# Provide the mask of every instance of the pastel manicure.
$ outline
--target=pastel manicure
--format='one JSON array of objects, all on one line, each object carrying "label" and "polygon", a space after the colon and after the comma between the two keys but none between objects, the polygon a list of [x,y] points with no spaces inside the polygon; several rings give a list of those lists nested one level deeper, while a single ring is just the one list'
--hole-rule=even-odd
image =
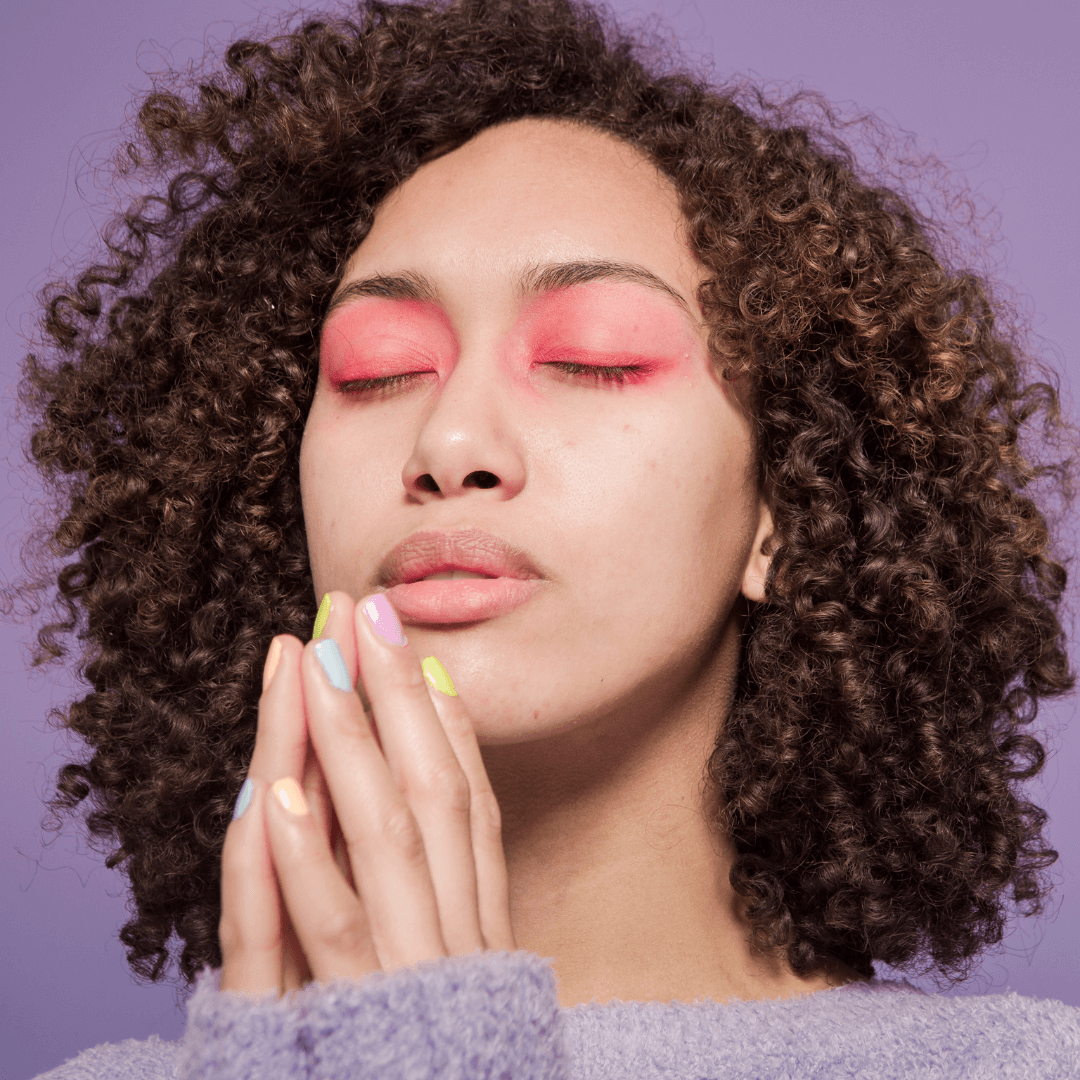
[{"label": "pastel manicure", "polygon": [[330,594],[326,593],[323,597],[315,619],[312,636],[313,639],[319,639],[325,627],[332,606]]},{"label": "pastel manicure", "polygon": [[280,661],[282,650],[282,641],[280,637],[275,637],[270,646],[265,663],[264,668],[263,687],[264,691],[268,688],[273,679]]},{"label": "pastel manicure", "polygon": [[318,642],[314,648],[314,652],[331,684],[336,688],[343,691],[352,691],[353,688],[348,670],[336,640],[332,638],[327,638]]},{"label": "pastel manicure", "polygon": [[272,792],[284,808],[290,813],[296,816],[302,816],[309,812],[308,805],[301,789],[295,780],[289,777],[277,780],[272,786]]},{"label": "pastel manicure", "polygon": [[235,821],[242,816],[250,804],[252,797],[254,786],[252,779],[249,777],[245,779],[238,795],[233,811],[232,820]]},{"label": "pastel manicure", "polygon": [[432,687],[449,696],[458,696],[453,683],[448,673],[435,656],[429,656],[422,661],[422,670],[425,678]]},{"label": "pastel manicure", "polygon": [[396,613],[384,594],[378,593],[368,598],[363,607],[364,612],[378,636],[391,645],[404,646],[407,641]]}]

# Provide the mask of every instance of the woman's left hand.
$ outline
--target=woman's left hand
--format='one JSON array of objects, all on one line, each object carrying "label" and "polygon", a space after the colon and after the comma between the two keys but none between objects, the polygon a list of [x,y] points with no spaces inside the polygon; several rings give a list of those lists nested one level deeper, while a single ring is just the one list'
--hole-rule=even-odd
[{"label": "woman's left hand", "polygon": [[[330,615],[320,637],[297,650],[285,648],[260,712],[260,722],[295,729],[298,718],[273,715],[302,699],[307,728],[341,834],[355,890],[334,853],[322,813],[312,814],[293,776],[261,793],[269,847],[281,896],[312,979],[323,982],[336,977],[360,977],[377,970],[392,971],[425,960],[489,949],[514,951],[499,812],[470,720],[459,698],[431,686],[386,597],[378,593],[356,604],[346,593],[333,592]],[[266,985],[245,987],[241,975],[230,978],[229,989],[260,992]],[[355,689],[358,677],[372,714],[369,718]],[[333,685],[322,664],[335,672],[340,689]],[[241,973],[247,966],[235,959],[230,970]]]}]

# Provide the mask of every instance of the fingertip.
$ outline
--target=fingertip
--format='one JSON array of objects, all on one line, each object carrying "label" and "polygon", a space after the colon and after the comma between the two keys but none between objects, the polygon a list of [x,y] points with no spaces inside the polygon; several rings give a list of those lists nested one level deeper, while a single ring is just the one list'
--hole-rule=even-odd
[{"label": "fingertip", "polygon": [[272,783],[270,791],[277,803],[294,818],[308,815],[310,811],[307,801],[301,788],[295,779],[291,777],[284,777]]},{"label": "fingertip", "polygon": [[[357,623],[365,625],[379,641],[399,648],[409,644],[396,610],[384,593],[378,592],[364,597],[357,606]],[[361,612],[364,618],[360,618]]]},{"label": "fingertip", "polygon": [[424,676],[429,686],[446,696],[457,697],[458,693],[449,674],[438,658],[433,655],[423,659],[421,665]]},{"label": "fingertip", "polygon": [[249,809],[255,786],[254,781],[250,776],[245,779],[234,804],[232,816],[232,821],[235,822],[244,816],[245,812]]},{"label": "fingertip", "polygon": [[275,636],[270,645],[264,665],[262,684],[263,693],[265,692],[271,683],[279,665],[282,653],[283,643],[280,637]]}]

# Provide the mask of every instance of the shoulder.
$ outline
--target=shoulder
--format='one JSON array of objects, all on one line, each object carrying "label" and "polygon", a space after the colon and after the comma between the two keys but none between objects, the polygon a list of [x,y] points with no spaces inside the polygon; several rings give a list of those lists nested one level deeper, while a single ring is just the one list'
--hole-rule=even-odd
[{"label": "shoulder", "polygon": [[35,1080],[173,1080],[176,1074],[179,1044],[163,1040],[156,1035],[144,1040],[129,1039],[118,1043],[103,1044],[84,1051],[60,1065],[38,1076]]},{"label": "shoulder", "polygon": [[612,1074],[659,1080],[704,1076],[734,1080],[780,1077],[830,1078],[840,1075],[881,1080],[894,1077],[995,1078],[1002,1080],[1080,1080],[1080,1009],[1057,1002],[1031,999],[1012,994],[954,998],[925,994],[903,982],[874,982],[777,1001],[685,1004],[635,1003],[578,1006],[564,1011],[567,1042],[576,1077],[594,1076],[601,1060],[616,1066]]},{"label": "shoulder", "polygon": [[814,1015],[836,1030],[847,1025],[878,1046],[867,1054],[881,1061],[906,1062],[912,1070],[938,1064],[947,1076],[990,1076],[1023,1080],[1080,1078],[1080,1010],[1057,1001],[1026,998],[1015,993],[952,997],[922,993],[903,982],[849,987],[819,1005]]}]

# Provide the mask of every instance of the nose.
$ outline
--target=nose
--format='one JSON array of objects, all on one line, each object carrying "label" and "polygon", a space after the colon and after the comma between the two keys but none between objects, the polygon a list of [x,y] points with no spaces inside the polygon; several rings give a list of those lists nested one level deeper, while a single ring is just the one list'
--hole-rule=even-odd
[{"label": "nose", "polygon": [[513,405],[492,366],[481,357],[461,357],[440,391],[417,436],[413,451],[401,474],[406,491],[419,502],[429,502],[480,492],[497,501],[513,498],[523,489],[526,477],[525,463],[513,417]]}]

